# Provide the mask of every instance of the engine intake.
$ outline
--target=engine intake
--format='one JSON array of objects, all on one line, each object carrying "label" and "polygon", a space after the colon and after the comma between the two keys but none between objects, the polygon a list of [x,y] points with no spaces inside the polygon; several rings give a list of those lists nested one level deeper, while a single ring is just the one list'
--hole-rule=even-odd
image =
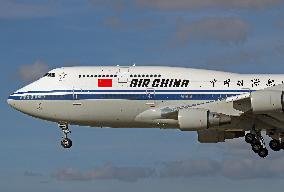
[{"label": "engine intake", "polygon": [[185,131],[193,131],[205,129],[212,127],[218,126],[231,123],[231,117],[223,114],[215,113],[213,113],[208,110],[204,109],[181,109],[178,113],[178,121],[180,129],[180,130]]}]

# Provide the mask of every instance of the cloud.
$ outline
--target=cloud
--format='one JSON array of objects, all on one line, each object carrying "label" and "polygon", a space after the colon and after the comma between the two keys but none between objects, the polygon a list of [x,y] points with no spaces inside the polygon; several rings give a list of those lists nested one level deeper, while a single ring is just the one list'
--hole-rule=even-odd
[{"label": "cloud", "polygon": [[[52,174],[53,178],[60,181],[83,181],[106,180],[116,180],[126,182],[135,182],[139,180],[150,178],[158,179],[173,178],[180,178],[213,177],[221,177],[233,180],[254,179],[264,178],[269,179],[277,178],[284,179],[284,156],[282,155],[271,156],[264,159],[258,157],[252,152],[248,151],[249,147],[248,144],[246,149],[243,144],[237,143],[231,143],[231,147],[235,145],[235,148],[225,149],[231,151],[224,153],[221,159],[210,159],[210,158],[178,160],[179,161],[171,161],[156,163],[154,167],[134,167],[129,166],[123,167],[111,165],[105,165],[92,170],[82,171],[76,170],[71,168],[59,170]],[[244,150],[248,153],[239,153],[239,150]],[[250,153],[254,156],[248,157]],[[237,152],[234,152],[236,148]]]},{"label": "cloud", "polygon": [[220,165],[217,161],[209,160],[190,160],[186,161],[179,161],[163,163],[163,167],[160,173],[161,178],[168,177],[185,177],[204,176],[212,176],[217,174],[219,169],[220,169]]},{"label": "cloud", "polygon": [[137,0],[137,5],[142,7],[159,9],[160,10],[172,10],[177,11],[182,10],[186,10],[210,8],[232,9],[261,9],[278,5],[282,2],[284,1],[280,0]]},{"label": "cloud", "polygon": [[186,22],[182,19],[178,19],[177,24],[177,28],[175,36],[175,43],[179,45],[183,45],[189,42],[194,40],[207,41],[214,41],[224,43],[238,43],[242,42],[246,40],[249,32],[249,24],[244,21],[238,18],[229,17],[225,18],[213,17],[215,18],[207,18],[197,21],[189,23]]},{"label": "cloud", "polygon": [[59,180],[68,181],[82,181],[101,180],[116,180],[128,182],[135,182],[140,179],[143,179],[151,177],[155,174],[155,170],[151,168],[141,167],[118,167],[111,165],[104,165],[106,166],[99,167],[93,170],[84,172],[75,170],[73,169],[66,169],[60,170],[55,173],[52,175],[55,179]]},{"label": "cloud", "polygon": [[26,2],[15,0],[0,0],[0,18],[21,18],[40,17],[46,17],[51,16],[55,14],[55,10],[52,3],[46,2],[38,2],[36,3]]},{"label": "cloud", "polygon": [[230,179],[246,179],[269,178],[284,178],[284,159],[282,156],[281,158],[271,159],[267,160],[267,159],[242,158],[228,159],[218,161],[214,160],[206,159],[187,160],[181,161],[169,162],[162,164],[164,165],[160,172],[160,178],[177,178],[184,177],[182,178],[200,177],[217,176],[221,176]]},{"label": "cloud", "polygon": [[24,174],[24,176],[29,177],[40,177],[43,176],[39,173],[38,173],[31,171],[25,171]]},{"label": "cloud", "polygon": [[283,178],[284,176],[284,158],[278,158],[276,159],[265,160],[261,159],[236,159],[224,160],[222,163],[222,170],[221,174],[226,177],[232,179],[246,179],[267,178]]},{"label": "cloud", "polygon": [[[180,178],[203,177],[213,177],[217,176],[222,177],[229,179],[235,180],[252,179],[257,179],[261,178],[270,179],[278,178],[283,179],[284,177],[284,154],[280,152],[277,153],[270,151],[270,156],[264,159],[260,158],[256,154],[251,151],[250,145],[244,142],[243,138],[239,138],[241,139],[230,140],[225,143],[221,144],[217,146],[215,145],[209,150],[217,150],[217,148],[222,151],[219,159],[214,159],[210,158],[204,159],[190,159],[168,162],[160,163],[160,169],[156,171],[161,178]],[[268,140],[265,142],[268,143]]]},{"label": "cloud", "polygon": [[49,71],[49,66],[46,64],[40,61],[37,61],[33,64],[20,66],[19,71],[18,69],[18,74],[21,80],[26,81],[33,81],[41,77],[46,73]]}]

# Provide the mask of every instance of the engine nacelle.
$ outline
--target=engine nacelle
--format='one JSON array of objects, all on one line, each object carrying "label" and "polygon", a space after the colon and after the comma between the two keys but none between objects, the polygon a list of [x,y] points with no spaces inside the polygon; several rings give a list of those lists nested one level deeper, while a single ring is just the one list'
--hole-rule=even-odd
[{"label": "engine nacelle", "polygon": [[283,92],[279,91],[274,91],[270,90],[272,91],[260,91],[252,92],[251,95],[251,106],[253,113],[258,114],[269,112],[283,112],[284,110]]},{"label": "engine nacelle", "polygon": [[198,131],[198,141],[201,143],[212,143],[225,142],[226,139],[232,139],[246,136],[244,131],[227,131],[209,130],[200,130],[202,131]]},{"label": "engine nacelle", "polygon": [[178,113],[178,121],[180,130],[185,131],[194,131],[198,130],[207,129],[211,127],[219,126],[221,125],[228,124],[232,121],[231,120],[230,116],[224,115],[225,114],[212,113],[208,110],[204,109],[180,109]]}]

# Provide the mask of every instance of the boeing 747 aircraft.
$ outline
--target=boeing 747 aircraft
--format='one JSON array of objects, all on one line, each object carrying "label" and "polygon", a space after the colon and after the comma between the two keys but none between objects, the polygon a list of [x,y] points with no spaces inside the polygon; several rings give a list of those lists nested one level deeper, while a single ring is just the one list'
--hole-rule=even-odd
[{"label": "boeing 747 aircraft", "polygon": [[21,112],[34,117],[58,123],[63,135],[61,145],[65,148],[70,148],[73,142],[67,137],[70,132],[69,125],[76,125],[96,127],[127,128],[147,128],[178,129],[182,131],[197,131],[199,143],[212,143],[223,142],[228,139],[245,137],[245,141],[251,145],[253,151],[263,158],[269,154],[261,134],[265,132],[271,139],[269,145],[272,150],[279,151],[284,148],[284,75],[252,74],[241,74],[207,70],[172,67],[136,66],[127,67],[117,66],[115,67],[65,67],[52,70],[41,78],[10,95],[7,101],[9,105]]}]

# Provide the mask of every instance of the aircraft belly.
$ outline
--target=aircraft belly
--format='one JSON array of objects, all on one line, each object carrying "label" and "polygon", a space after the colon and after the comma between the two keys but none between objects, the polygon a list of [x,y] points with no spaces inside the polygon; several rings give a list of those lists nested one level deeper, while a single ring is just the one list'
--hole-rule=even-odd
[{"label": "aircraft belly", "polygon": [[[111,100],[109,99],[105,100],[102,99],[98,100],[51,100],[29,101],[21,101],[20,103],[25,111],[21,111],[34,117],[50,121],[57,122],[67,122],[71,124],[92,126],[95,127],[121,127],[144,128],[151,127],[172,128],[172,125],[164,125],[161,127],[161,125],[154,123],[144,123],[135,121],[136,116],[147,109],[151,108],[151,106],[145,104],[145,101],[137,100]],[[173,101],[157,101],[156,106],[161,106],[191,104],[189,103],[195,104],[202,101]]]}]

